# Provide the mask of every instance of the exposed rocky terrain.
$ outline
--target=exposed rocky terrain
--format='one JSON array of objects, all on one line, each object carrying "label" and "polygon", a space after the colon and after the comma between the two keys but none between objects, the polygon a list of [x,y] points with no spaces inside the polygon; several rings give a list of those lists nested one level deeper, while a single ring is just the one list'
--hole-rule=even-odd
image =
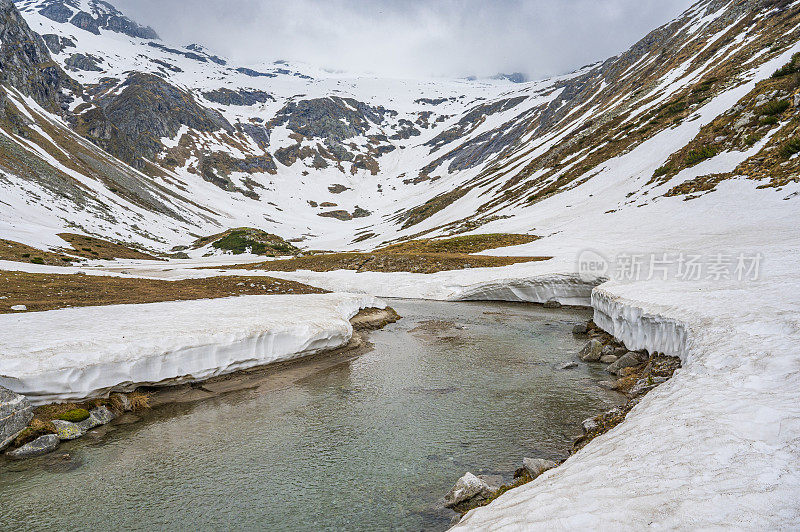
[{"label": "exposed rocky terrain", "polygon": [[[798,38],[799,6],[784,0],[703,1],[615,57],[554,79],[526,82],[518,75],[498,75],[494,80],[378,80],[364,76],[328,73],[308,66],[280,61],[238,66],[196,44],[181,46],[161,42],[155,32],[129,19],[106,2],[95,0],[2,0],[3,132],[0,182],[9,193],[9,210],[0,231],[24,241],[15,219],[35,223],[54,235],[67,226],[164,250],[232,226],[255,227],[327,248],[357,245],[364,249],[397,239],[460,233],[523,214],[541,201],[603,178],[618,158],[683,125],[686,132],[670,137],[642,168],[630,169],[626,200],[605,206],[608,213],[678,195],[688,199],[714,191],[719,182],[743,176],[773,188],[796,180],[797,70],[793,62],[774,78],[769,75],[790,62]],[[22,243],[51,247],[56,239],[29,239]],[[717,119],[695,121],[709,112]]]}]

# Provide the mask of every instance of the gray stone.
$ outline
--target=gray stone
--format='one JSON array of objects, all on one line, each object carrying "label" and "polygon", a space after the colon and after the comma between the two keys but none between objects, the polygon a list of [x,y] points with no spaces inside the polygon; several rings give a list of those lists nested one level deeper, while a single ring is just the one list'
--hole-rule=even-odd
[{"label": "gray stone", "polygon": [[800,107],[800,93],[798,93],[793,96],[793,106],[796,108]]},{"label": "gray stone", "polygon": [[25,429],[33,417],[33,407],[26,397],[0,386],[0,450],[5,449],[14,439],[21,432]]},{"label": "gray stone", "polygon": [[98,425],[104,425],[109,423],[116,417],[106,406],[100,406],[90,411],[90,419],[94,419]]},{"label": "gray stone", "polygon": [[588,418],[582,422],[582,426],[585,433],[588,433],[598,428],[599,426],[598,422],[593,418]]},{"label": "gray stone", "polygon": [[595,362],[599,360],[601,356],[602,350],[602,343],[596,339],[592,339],[583,347],[579,353],[580,359],[586,362]]},{"label": "gray stone", "polygon": [[619,347],[614,348],[613,353],[615,356],[620,357],[629,351],[623,346],[619,346]]},{"label": "gray stone", "polygon": [[584,335],[588,333],[588,329],[586,325],[587,324],[577,324],[573,327],[572,332],[572,334],[579,335]]},{"label": "gray stone", "polygon": [[555,299],[550,299],[543,304],[544,308],[561,308],[562,304],[558,301]]},{"label": "gray stone", "polygon": [[605,389],[613,390],[617,390],[619,388],[619,384],[618,381],[614,380],[606,380],[604,381],[600,381],[596,384],[601,387]]},{"label": "gray stone", "polygon": [[565,363],[559,367],[559,369],[564,370],[570,369],[574,368],[578,366],[578,362],[571,361],[566,363]]},{"label": "gray stone", "polygon": [[641,364],[640,360],[636,353],[628,352],[606,368],[606,371],[613,374],[618,375],[623,368],[637,366]]},{"label": "gray stone", "polygon": [[601,362],[606,364],[610,364],[616,362],[618,359],[618,357],[612,354],[608,354],[601,356],[600,361]]},{"label": "gray stone", "polygon": [[23,459],[42,455],[53,451],[58,447],[60,440],[55,434],[46,434],[33,441],[28,443],[17,449],[7,452],[6,456],[13,459]]},{"label": "gray stone", "polygon": [[106,406],[100,406],[90,411],[88,418],[80,422],[74,424],[81,432],[80,437],[88,431],[99,426],[107,424],[114,419],[114,415]]},{"label": "gray stone", "polygon": [[490,487],[487,483],[471,473],[468,472],[459,479],[451,490],[445,497],[445,506],[449,508],[454,508],[473,499],[488,499],[493,493]]},{"label": "gray stone", "polygon": [[542,459],[523,458],[523,467],[530,475],[534,479],[546,471],[557,466],[557,465],[554,461]]},{"label": "gray stone", "polygon": [[[56,434],[60,440],[72,440],[80,437],[84,435],[87,429],[83,429],[79,423],[75,423],[63,420],[52,420],[52,423],[56,430]],[[88,421],[91,417],[86,420],[83,421]]]},{"label": "gray stone", "polygon": [[629,396],[634,397],[645,394],[658,385],[664,382],[669,379],[666,377],[652,377],[649,379],[643,378],[638,380],[628,393]]},{"label": "gray stone", "polygon": [[615,348],[613,345],[609,344],[603,346],[601,354],[602,356],[614,354]]},{"label": "gray stone", "polygon": [[494,493],[504,484],[504,480],[502,476],[503,475],[490,474],[486,475],[477,475],[477,477],[488,485],[490,490]]}]

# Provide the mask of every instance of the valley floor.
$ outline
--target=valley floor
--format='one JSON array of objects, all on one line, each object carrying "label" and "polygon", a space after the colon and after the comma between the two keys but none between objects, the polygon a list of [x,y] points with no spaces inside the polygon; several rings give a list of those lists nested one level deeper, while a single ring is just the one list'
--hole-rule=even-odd
[{"label": "valley floor", "polygon": [[[65,346],[81,345],[96,333],[105,339],[86,351],[96,358],[124,357],[131,345],[156,347],[162,353],[181,352],[206,365],[197,375],[213,374],[223,367],[236,366],[234,347],[247,337],[270,346],[275,359],[307,349],[309,343],[337,344],[347,342],[350,318],[360,307],[381,305],[373,296],[452,300],[477,299],[592,304],[595,322],[630,348],[679,356],[683,365],[671,380],[644,397],[620,425],[590,443],[561,466],[465,515],[459,529],[646,528],[794,528],[800,520],[800,351],[800,247],[792,204],[776,200],[762,211],[746,210],[754,195],[762,193],[744,184],[720,201],[693,200],[692,218],[675,219],[667,205],[621,214],[602,226],[587,218],[533,243],[483,252],[488,255],[551,256],[549,260],[427,274],[340,271],[322,272],[277,272],[228,269],[217,259],[163,262],[126,260],[97,267],[74,268],[91,274],[168,279],[188,279],[222,275],[267,276],[297,281],[337,292],[323,295],[255,296],[209,300],[84,308],[0,316],[4,323],[0,346],[12,355],[3,360],[0,375],[19,375],[18,391],[36,392],[43,401],[58,398],[45,388],[66,379],[52,367],[53,357],[65,359]],[[282,343],[261,334],[265,317],[292,340]],[[96,380],[79,385],[70,381],[68,393],[81,394],[113,384]],[[152,372],[143,381],[166,379],[167,360],[142,366]],[[593,261],[605,262],[607,282],[583,268]],[[53,273],[56,267],[3,263],[3,267]],[[193,337],[164,349],[163,343],[179,330]],[[124,350],[113,334],[127,330]],[[63,338],[63,330],[77,331],[74,339]],[[520,230],[497,225],[495,231]],[[82,328],[91,323],[102,332]]]}]

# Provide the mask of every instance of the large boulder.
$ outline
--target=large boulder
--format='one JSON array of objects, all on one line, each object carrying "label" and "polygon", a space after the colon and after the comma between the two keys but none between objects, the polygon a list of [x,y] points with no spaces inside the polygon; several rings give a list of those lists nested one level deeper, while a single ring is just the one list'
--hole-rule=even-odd
[{"label": "large boulder", "polygon": [[72,440],[80,437],[90,430],[96,427],[107,424],[116,417],[106,406],[101,406],[93,409],[89,413],[89,417],[82,421],[74,423],[69,421],[58,420],[51,421],[56,429],[57,436],[62,440]]},{"label": "large boulder", "polygon": [[554,461],[543,459],[523,458],[523,467],[534,480],[536,478],[549,469],[555,468],[557,465]]},{"label": "large boulder", "polygon": [[641,364],[638,354],[633,352],[628,352],[614,362],[607,366],[606,371],[613,374],[618,375],[623,368],[637,366]]},{"label": "large boulder", "polygon": [[60,440],[70,440],[78,438],[84,435],[85,430],[80,427],[79,424],[63,420],[52,420],[52,423],[56,430],[56,434]]},{"label": "large boulder", "polygon": [[24,430],[33,417],[33,407],[27,398],[0,386],[0,450],[6,448],[20,432]]},{"label": "large boulder", "polygon": [[60,442],[59,438],[53,434],[46,434],[33,441],[28,443],[17,449],[7,452],[6,454],[9,458],[16,459],[23,459],[42,455],[51,452],[57,448]]},{"label": "large boulder", "polygon": [[582,348],[579,354],[580,359],[586,362],[598,362],[602,355],[603,344],[597,339],[593,339],[588,341],[586,345]]},{"label": "large boulder", "polygon": [[445,497],[445,506],[463,513],[475,507],[493,495],[494,491],[487,483],[471,473],[468,472],[459,479],[451,490]]}]

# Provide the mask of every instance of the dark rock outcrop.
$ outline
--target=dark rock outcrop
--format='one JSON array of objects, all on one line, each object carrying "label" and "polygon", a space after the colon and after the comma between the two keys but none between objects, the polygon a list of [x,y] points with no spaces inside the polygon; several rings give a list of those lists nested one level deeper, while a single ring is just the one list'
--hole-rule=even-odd
[{"label": "dark rock outcrop", "polygon": [[20,432],[24,430],[33,417],[33,408],[29,401],[24,396],[15,393],[3,387],[0,387],[0,451],[8,446]]},{"label": "dark rock outcrop", "polygon": [[211,91],[205,92],[202,95],[208,100],[217,103],[228,105],[244,106],[253,105],[257,103],[264,103],[268,101],[275,101],[274,97],[264,91],[256,90],[240,89],[235,91],[227,88],[222,88]]},{"label": "dark rock outcrop", "polygon": [[65,61],[65,65],[69,70],[84,71],[103,71],[103,68],[99,65],[102,63],[102,59],[89,54],[76,53],[71,55]]},{"label": "dark rock outcrop", "polygon": [[[39,35],[32,31],[19,13],[11,0],[0,0],[0,83],[5,83],[17,89],[24,94],[30,96],[45,109],[60,113],[66,105],[64,101],[65,97],[61,92],[61,88],[71,88],[76,85],[51,58],[45,42]],[[0,103],[0,114],[4,114],[2,101]]]},{"label": "dark rock outcrop", "polygon": [[76,43],[70,38],[60,36],[56,34],[43,34],[42,37],[51,53],[55,54],[59,54],[67,48],[76,47]]},{"label": "dark rock outcrop", "polygon": [[200,106],[190,93],[176,87],[159,76],[137,72],[132,74],[123,82],[122,89],[100,97],[96,102],[99,107],[92,108],[76,117],[76,127],[79,132],[114,155],[138,168],[142,168],[145,164],[142,158],[152,160],[163,148],[159,138],[174,138],[182,125],[203,132],[210,132],[222,129],[230,133],[234,131],[233,127],[219,112]]}]

